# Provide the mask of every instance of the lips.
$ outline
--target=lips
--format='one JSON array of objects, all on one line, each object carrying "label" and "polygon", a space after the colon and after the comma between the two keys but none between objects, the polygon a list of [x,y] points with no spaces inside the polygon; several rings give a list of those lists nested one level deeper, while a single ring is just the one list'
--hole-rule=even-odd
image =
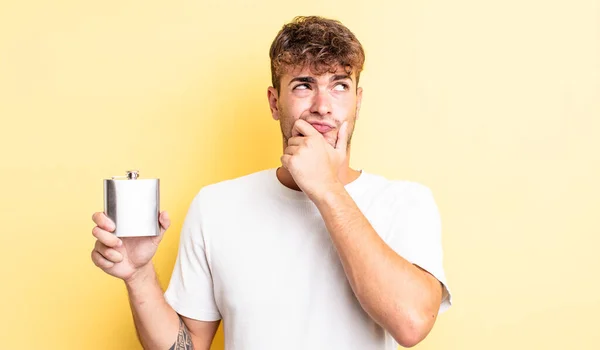
[{"label": "lips", "polygon": [[326,133],[334,129],[334,127],[327,124],[321,123],[310,123],[314,128],[322,134]]}]

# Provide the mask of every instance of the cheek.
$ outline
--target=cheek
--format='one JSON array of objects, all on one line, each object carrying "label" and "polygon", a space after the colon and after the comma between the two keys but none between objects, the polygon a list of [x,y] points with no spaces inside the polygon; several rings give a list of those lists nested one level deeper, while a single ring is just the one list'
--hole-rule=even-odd
[{"label": "cheek", "polygon": [[336,108],[337,109],[346,113],[353,113],[356,109],[356,105],[357,101],[356,96],[349,94],[345,94],[347,95],[338,96],[338,98],[333,99],[333,103]]},{"label": "cheek", "polygon": [[289,114],[297,116],[302,115],[305,111],[310,109],[311,105],[311,96],[296,96],[292,95],[288,96],[287,97],[284,104],[286,105],[285,108],[291,113]]},{"label": "cheek", "polygon": [[310,106],[306,106],[300,103],[289,103],[282,106],[280,119],[281,118],[282,122],[292,124],[298,119],[310,112]]},{"label": "cheek", "polygon": [[294,123],[297,118],[297,114],[296,116],[293,111],[291,111],[288,106],[288,108],[284,107],[285,108],[280,109],[279,119],[280,127],[285,136],[290,137],[291,135],[291,131],[293,127]]}]

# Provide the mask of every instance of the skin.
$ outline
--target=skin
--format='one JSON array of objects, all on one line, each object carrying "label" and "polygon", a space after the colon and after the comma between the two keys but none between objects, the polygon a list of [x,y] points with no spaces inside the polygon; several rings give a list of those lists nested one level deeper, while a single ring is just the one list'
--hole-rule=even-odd
[{"label": "skin", "polygon": [[[355,86],[355,75],[340,79],[344,74],[340,67],[336,72],[315,76],[307,68],[290,70],[282,76],[280,89],[269,88],[268,95],[273,118],[279,121],[282,129],[284,153],[281,158],[282,165],[277,172],[279,180],[290,188],[303,191],[314,202],[321,214],[335,246],[352,289],[364,310],[403,346],[412,347],[425,338],[434,325],[442,296],[442,284],[426,271],[412,264],[393,251],[378,235],[343,186],[358,178],[359,172],[349,167],[351,137],[362,100],[362,89]],[[336,126],[324,133],[312,125],[316,121]]]},{"label": "skin", "polygon": [[[280,122],[284,153],[282,157],[282,165],[290,158],[289,152],[296,151],[302,141],[300,128],[309,126],[314,122],[330,124],[335,128],[321,135],[325,142],[329,144],[331,148],[322,148],[320,154],[326,154],[331,157],[329,164],[332,168],[329,172],[336,171],[337,177],[348,184],[359,176],[360,172],[349,167],[349,158],[339,152],[331,152],[337,143],[338,133],[344,123],[346,128],[343,134],[347,135],[344,148],[349,150],[351,138],[355,124],[358,119],[361,105],[363,88],[356,87],[356,77],[353,73],[349,77],[341,67],[333,73],[329,73],[320,77],[315,76],[308,68],[296,68],[285,73],[281,76],[279,91],[273,87],[269,87],[267,93],[273,119]],[[297,190],[301,190],[285,166],[278,169],[277,176],[284,185]],[[291,146],[288,150],[288,142],[292,142]],[[322,147],[324,143],[318,143]]]},{"label": "skin", "polygon": [[166,301],[151,261],[165,233],[170,226],[171,222],[167,212],[163,210],[158,218],[162,228],[158,237],[125,237],[121,239],[114,235],[115,225],[103,212],[94,213],[92,219],[96,225],[92,230],[92,235],[97,239],[91,254],[92,262],[107,274],[123,280],[127,289],[131,308],[138,338],[145,349],[170,349],[174,350],[209,349],[221,321],[207,322],[191,319],[177,314]]},{"label": "skin", "polygon": [[[441,300],[441,285],[433,276],[402,258],[382,241],[343,187],[358,178],[360,172],[349,167],[351,136],[358,118],[362,99],[362,88],[356,87],[356,75],[348,75],[340,68],[334,72],[317,76],[302,67],[288,70],[281,78],[279,90],[270,86],[267,93],[272,116],[280,124],[283,140],[282,166],[277,169],[277,177],[286,187],[305,192],[318,208],[334,243],[351,287],[364,310],[403,346],[409,347],[421,342],[433,326]],[[127,288],[137,334],[145,349],[209,349],[220,322],[207,322],[190,319],[178,314],[166,303],[151,260],[171,223],[166,211],[160,213],[161,234],[157,237],[130,237],[119,239],[113,233],[116,225],[103,213],[98,211],[91,218],[96,225],[91,232],[97,241],[90,255],[93,263],[107,274],[123,280]],[[331,127],[320,131],[315,123],[326,124]]]}]

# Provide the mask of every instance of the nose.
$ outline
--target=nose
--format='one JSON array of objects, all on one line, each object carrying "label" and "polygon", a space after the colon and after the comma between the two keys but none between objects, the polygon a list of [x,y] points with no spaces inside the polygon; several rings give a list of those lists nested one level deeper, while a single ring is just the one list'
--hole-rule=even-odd
[{"label": "nose", "polygon": [[311,108],[311,113],[318,114],[322,116],[327,115],[331,113],[331,103],[329,94],[327,91],[323,91],[317,90],[313,98],[313,102]]}]

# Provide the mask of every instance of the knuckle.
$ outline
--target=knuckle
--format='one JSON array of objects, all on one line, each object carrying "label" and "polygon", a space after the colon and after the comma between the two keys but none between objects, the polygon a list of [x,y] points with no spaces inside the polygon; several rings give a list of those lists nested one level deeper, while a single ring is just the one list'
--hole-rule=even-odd
[{"label": "knuckle", "polygon": [[106,231],[105,231],[98,227],[96,230],[96,234],[94,235],[97,239],[97,243],[100,244],[106,249],[106,247],[112,247],[116,246],[120,242],[118,238],[112,234],[107,234]]},{"label": "knuckle", "polygon": [[94,255],[95,255],[95,259],[94,263],[100,268],[104,270],[105,270],[114,266],[115,264],[113,261],[97,251],[96,251]]},{"label": "knuckle", "polygon": [[106,221],[106,218],[103,212],[97,212],[93,215],[95,215],[94,220],[95,223],[100,226],[104,225]]},{"label": "knuckle", "polygon": [[101,254],[106,250],[106,246],[100,241],[98,239],[95,243],[94,250]]},{"label": "knuckle", "polygon": [[107,249],[104,255],[108,261],[109,260],[111,262],[119,262],[121,259],[121,254],[116,251],[112,249]]},{"label": "knuckle", "polygon": [[114,264],[109,261],[108,261],[98,252],[94,250],[93,252],[92,250],[92,260],[95,266],[100,267],[98,268],[104,269],[112,267]]},{"label": "knuckle", "polygon": [[92,262],[94,263],[94,265],[98,266],[97,257],[97,252],[94,250],[92,250],[90,254]]},{"label": "knuckle", "polygon": [[100,263],[100,267],[103,269],[106,269],[110,268],[114,266],[114,263],[103,258],[102,259]]}]

